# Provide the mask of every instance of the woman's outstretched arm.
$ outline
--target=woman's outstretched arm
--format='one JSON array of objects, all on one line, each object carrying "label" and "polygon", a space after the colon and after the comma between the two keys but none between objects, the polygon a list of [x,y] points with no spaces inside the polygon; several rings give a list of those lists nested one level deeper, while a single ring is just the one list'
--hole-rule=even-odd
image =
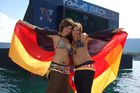
[{"label": "woman's outstretched arm", "polygon": [[57,31],[49,29],[48,27],[47,29],[41,28],[39,27],[31,24],[27,22],[22,20],[18,20],[18,23],[20,23],[36,31],[37,33],[49,35],[57,35],[58,34]]}]

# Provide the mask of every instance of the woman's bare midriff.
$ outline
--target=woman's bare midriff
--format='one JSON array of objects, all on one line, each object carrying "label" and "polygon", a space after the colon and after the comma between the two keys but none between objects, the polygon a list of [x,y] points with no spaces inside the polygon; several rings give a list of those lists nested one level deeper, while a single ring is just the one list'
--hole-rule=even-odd
[{"label": "woman's bare midriff", "polygon": [[63,49],[55,49],[55,54],[52,60],[53,62],[63,65],[69,65],[70,58],[69,57],[69,53],[67,49],[65,48]]},{"label": "woman's bare midriff", "polygon": [[74,57],[74,65],[79,65],[86,62],[87,61],[92,60],[91,57],[88,52],[86,48],[87,47],[82,47],[84,48],[80,48],[76,49],[76,55],[72,56]]}]

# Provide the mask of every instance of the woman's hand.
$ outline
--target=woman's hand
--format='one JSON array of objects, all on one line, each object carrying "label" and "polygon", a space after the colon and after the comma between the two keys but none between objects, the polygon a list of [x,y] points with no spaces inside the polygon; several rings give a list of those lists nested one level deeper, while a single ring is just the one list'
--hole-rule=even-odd
[{"label": "woman's hand", "polygon": [[18,23],[20,23],[24,25],[30,27],[28,28],[35,29],[36,27],[36,26],[29,23],[25,21],[19,20],[18,19]]},{"label": "woman's hand", "polygon": [[88,37],[87,33],[82,33],[81,35],[81,39],[84,43]]},{"label": "woman's hand", "polygon": [[116,32],[124,31],[124,28],[115,28],[117,29],[113,30],[113,32],[118,33]]}]

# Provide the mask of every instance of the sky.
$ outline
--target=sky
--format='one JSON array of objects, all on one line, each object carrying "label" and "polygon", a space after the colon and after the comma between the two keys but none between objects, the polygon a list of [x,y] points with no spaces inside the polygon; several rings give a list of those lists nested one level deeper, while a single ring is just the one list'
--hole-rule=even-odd
[{"label": "sky", "polygon": [[[119,14],[120,19],[119,20],[119,27],[124,29],[128,34],[128,38],[140,38],[140,33],[139,29],[140,23],[140,12],[138,12],[140,8],[139,2],[138,1],[140,0],[83,0],[88,2],[105,8],[118,12]],[[29,3],[29,0],[0,0],[0,42],[11,42],[11,40],[15,24],[19,19],[23,19],[24,16]]]}]

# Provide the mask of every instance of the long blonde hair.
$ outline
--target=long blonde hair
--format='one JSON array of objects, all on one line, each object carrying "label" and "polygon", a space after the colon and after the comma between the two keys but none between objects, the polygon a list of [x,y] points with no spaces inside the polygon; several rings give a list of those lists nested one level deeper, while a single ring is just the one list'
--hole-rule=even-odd
[{"label": "long blonde hair", "polygon": [[80,34],[83,32],[83,28],[81,24],[82,23],[76,22],[74,22],[73,29],[75,27],[79,27]]},{"label": "long blonde hair", "polygon": [[80,32],[78,38],[79,40],[81,37],[81,35],[83,31],[83,27],[82,27],[81,23],[77,22],[74,22],[73,28],[76,27],[78,27]]}]

